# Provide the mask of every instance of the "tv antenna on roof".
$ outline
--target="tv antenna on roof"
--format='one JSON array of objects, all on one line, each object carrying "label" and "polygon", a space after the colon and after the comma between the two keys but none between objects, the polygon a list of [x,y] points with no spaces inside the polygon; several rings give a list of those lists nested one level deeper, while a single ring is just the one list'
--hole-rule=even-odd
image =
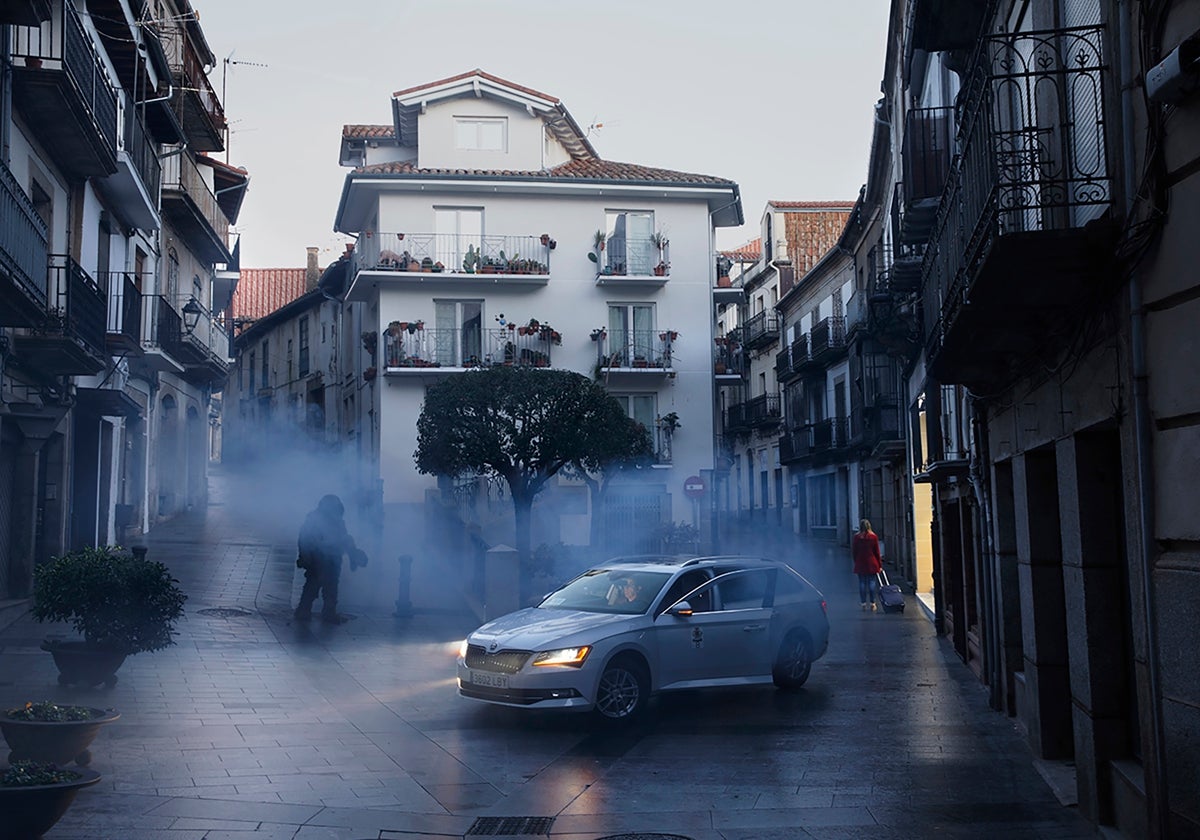
[{"label": "tv antenna on roof", "polygon": [[[244,60],[234,60],[233,56],[236,50],[232,50],[228,56],[223,59],[221,97],[220,105],[222,109],[225,107],[226,99],[226,88],[227,72],[230,65],[241,65],[262,68],[268,68],[268,64]],[[229,164],[230,129],[229,131],[228,120],[226,120],[226,124],[224,132],[225,136],[225,163]]]}]

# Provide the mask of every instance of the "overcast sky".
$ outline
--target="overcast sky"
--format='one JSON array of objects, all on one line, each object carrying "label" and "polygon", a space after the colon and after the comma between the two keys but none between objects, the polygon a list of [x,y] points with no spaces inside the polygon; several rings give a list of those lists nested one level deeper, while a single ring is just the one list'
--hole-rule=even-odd
[{"label": "overcast sky", "polygon": [[767,200],[853,200],[865,180],[873,111],[882,75],[889,0],[614,0],[587,4],[571,0],[425,0],[421,1],[192,0],[217,61],[209,79],[223,99],[231,127],[228,162],[248,169],[251,181],[239,220],[242,267],[302,267],[308,246],[320,246],[322,266],[341,254],[346,237],[332,233],[333,219],[346,170],[337,164],[341,129],[347,123],[389,124],[391,92],[478,68],[559,98],[582,127],[592,126],[590,139],[602,158],[729,178],[740,185],[747,227],[718,231],[718,245],[729,249],[757,236],[759,219]]}]

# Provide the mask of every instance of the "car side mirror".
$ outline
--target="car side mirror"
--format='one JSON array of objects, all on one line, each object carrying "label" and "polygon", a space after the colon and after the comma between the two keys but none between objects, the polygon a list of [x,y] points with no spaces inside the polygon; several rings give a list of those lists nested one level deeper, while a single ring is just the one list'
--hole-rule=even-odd
[{"label": "car side mirror", "polygon": [[670,615],[678,617],[689,617],[693,615],[694,611],[688,601],[683,600],[670,607],[666,612]]}]

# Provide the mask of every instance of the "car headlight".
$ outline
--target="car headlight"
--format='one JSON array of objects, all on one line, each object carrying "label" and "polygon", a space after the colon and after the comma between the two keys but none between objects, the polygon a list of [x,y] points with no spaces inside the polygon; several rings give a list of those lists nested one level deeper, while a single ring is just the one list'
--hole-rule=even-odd
[{"label": "car headlight", "polygon": [[465,659],[468,648],[468,639],[463,639],[458,649],[458,657],[461,659]]},{"label": "car headlight", "polygon": [[532,665],[537,666],[562,666],[581,667],[591,650],[590,646],[582,646],[541,652],[534,657]]}]

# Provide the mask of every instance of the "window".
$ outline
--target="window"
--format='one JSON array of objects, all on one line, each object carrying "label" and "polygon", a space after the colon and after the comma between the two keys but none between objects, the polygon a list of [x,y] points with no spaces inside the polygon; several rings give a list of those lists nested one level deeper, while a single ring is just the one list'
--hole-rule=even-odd
[{"label": "window", "polygon": [[472,246],[477,251],[481,250],[483,208],[434,207],[435,238],[435,260],[443,263],[447,270],[461,270],[464,257]]},{"label": "window", "polygon": [[309,351],[309,318],[306,314],[300,317],[298,328],[299,336],[299,346],[298,375],[301,377],[307,376],[310,368]]},{"label": "window", "polygon": [[172,247],[168,254],[168,259],[166,281],[166,287],[164,291],[165,296],[172,306],[178,306],[179,279],[180,265],[179,259],[176,252]]},{"label": "window", "polygon": [[460,150],[495,151],[507,151],[507,117],[455,117],[455,147]]},{"label": "window", "polygon": [[629,304],[609,304],[608,332],[609,337],[607,346],[610,354],[610,365],[618,367],[632,367],[637,360],[649,361],[653,359],[656,348],[654,328],[654,307],[650,304],[629,303]]},{"label": "window", "polygon": [[248,386],[247,391],[251,393],[255,390],[255,378],[256,374],[255,355],[254,351],[249,351],[248,378]]},{"label": "window", "polygon": [[614,398],[621,404],[627,415],[645,427],[648,433],[652,434],[656,426],[655,422],[657,414],[656,407],[656,394],[613,394]]},{"label": "window", "polygon": [[261,375],[262,387],[269,387],[269,347],[268,343],[264,341],[261,347]]},{"label": "window", "polygon": [[45,225],[48,238],[52,231],[53,209],[53,201],[50,191],[44,188],[38,180],[31,178],[30,191],[30,197],[35,211]]},{"label": "window", "polygon": [[654,217],[651,211],[608,211],[606,215],[606,229],[607,239],[605,250],[606,265],[615,274],[651,275],[658,262],[658,251],[652,240],[654,229]]},{"label": "window", "polygon": [[481,364],[483,355],[482,300],[436,300],[435,305],[435,327],[432,331],[432,360],[445,367],[465,367]]},{"label": "window", "polygon": [[288,338],[286,348],[286,381],[291,382],[293,378],[293,359],[294,361],[293,339]]}]

